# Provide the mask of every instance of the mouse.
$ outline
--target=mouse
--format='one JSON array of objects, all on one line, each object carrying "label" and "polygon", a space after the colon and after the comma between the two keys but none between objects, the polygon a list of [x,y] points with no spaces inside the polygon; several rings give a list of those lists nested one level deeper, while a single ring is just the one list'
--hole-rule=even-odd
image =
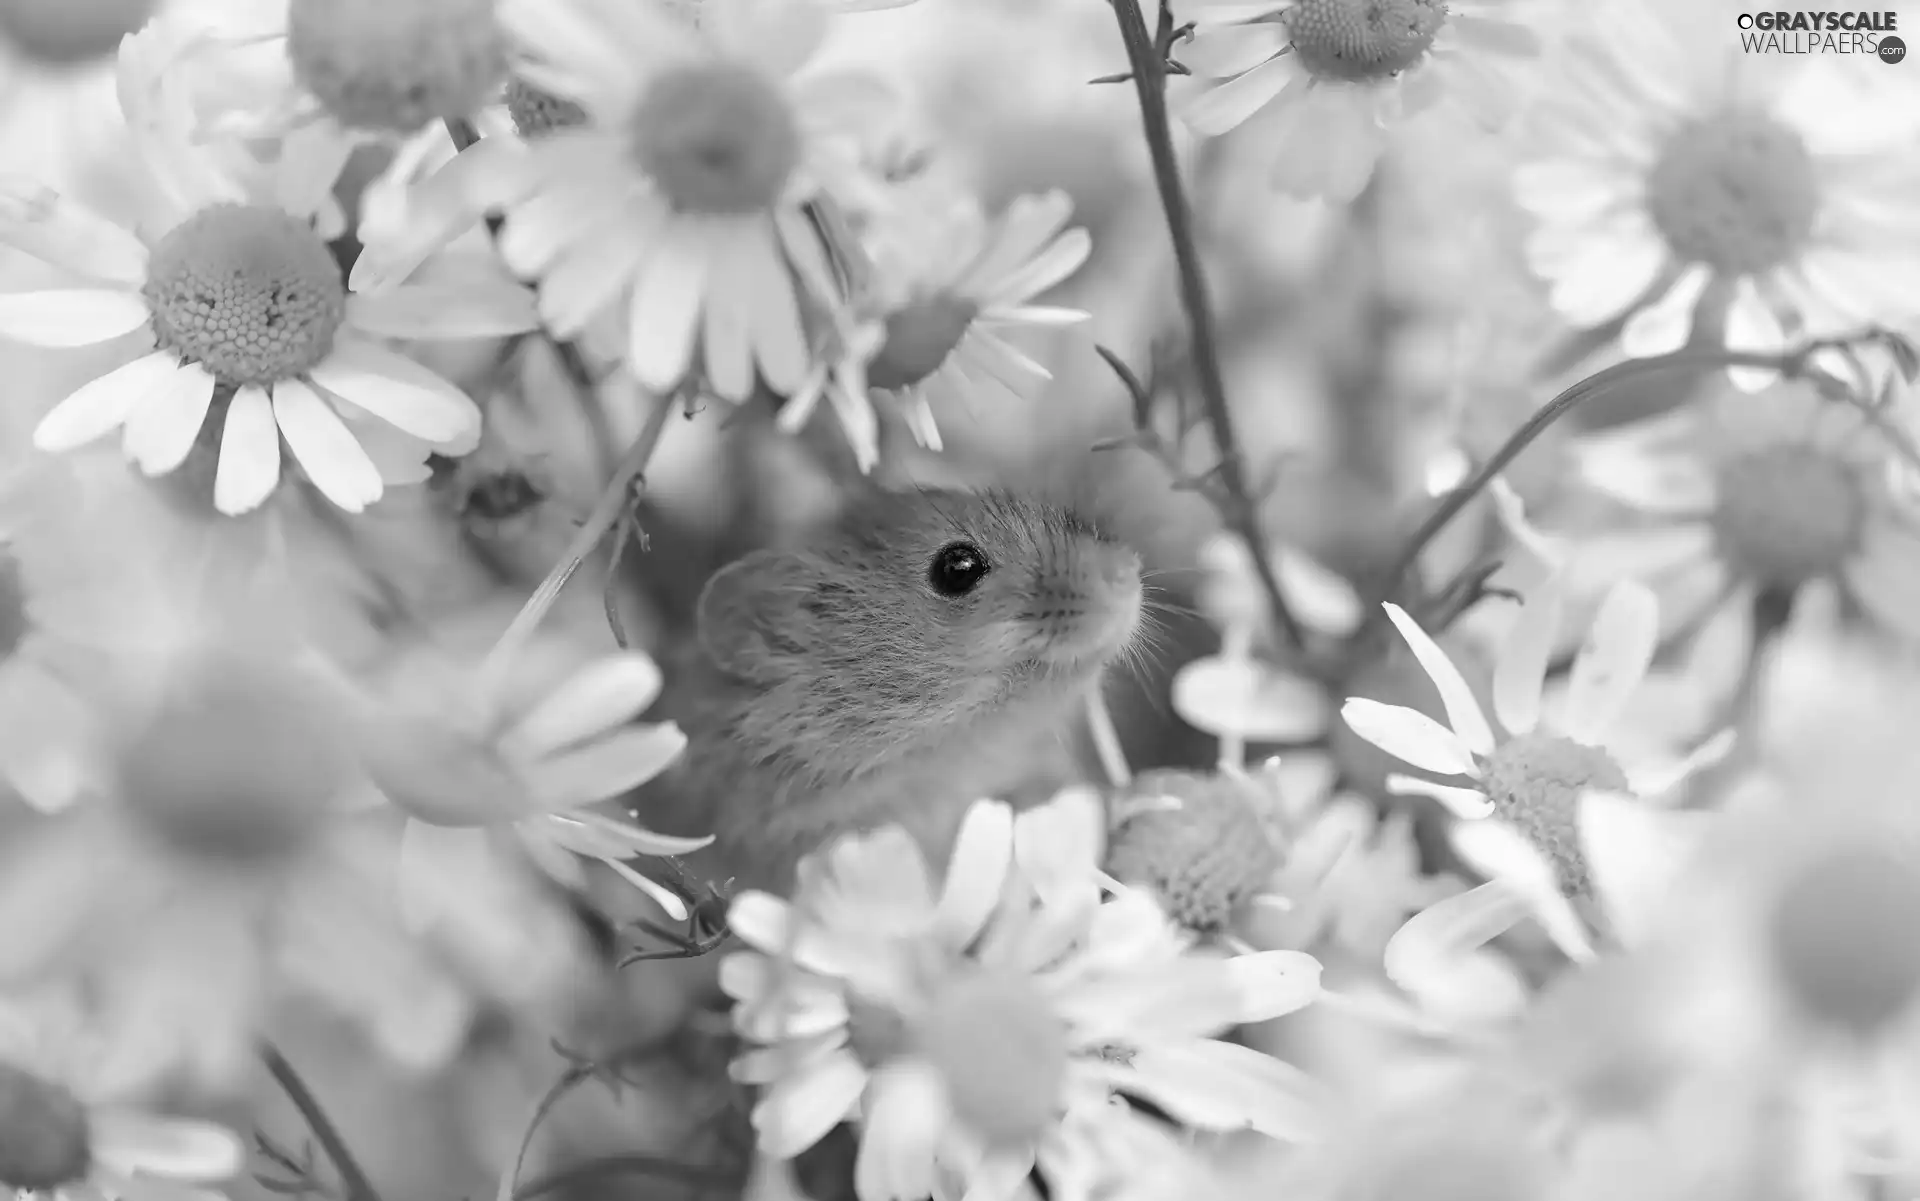
[{"label": "mouse", "polygon": [[681,760],[643,791],[635,817],[662,829],[661,813],[716,839],[701,867],[741,887],[790,891],[799,860],[841,835],[898,823],[921,843],[937,881],[965,811],[976,800],[1038,801],[1037,783],[1070,783],[1068,734],[1090,693],[1134,645],[1142,618],[1144,585],[1140,555],[1067,504],[1011,490],[873,490],[852,499],[827,528],[791,546],[755,549],[715,571],[699,594],[694,633],[673,656],[660,715],[678,721],[690,740]]}]

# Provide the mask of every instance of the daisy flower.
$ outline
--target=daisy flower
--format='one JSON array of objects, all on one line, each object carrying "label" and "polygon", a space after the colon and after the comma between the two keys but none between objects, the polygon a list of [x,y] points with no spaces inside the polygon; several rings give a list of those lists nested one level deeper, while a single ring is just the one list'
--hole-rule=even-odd
[{"label": "daisy flower", "polygon": [[[1800,64],[1742,53],[1731,7],[1693,0],[1675,5],[1634,0],[1588,34],[1571,40],[1536,114],[1543,153],[1517,170],[1516,196],[1537,224],[1526,248],[1535,271],[1551,285],[1551,304],[1577,327],[1601,327],[1622,321],[1621,346],[1633,357],[1679,349],[1699,327],[1723,344],[1744,351],[1777,352],[1799,337],[1831,334],[1863,324],[1910,325],[1920,306],[1902,282],[1920,270],[1920,245],[1906,203],[1920,184],[1920,147],[1911,128],[1912,105],[1896,79],[1823,62]],[[1756,386],[1766,378],[1746,369],[1736,377]]]},{"label": "daisy flower", "polygon": [[247,1145],[233,1131],[213,1123],[168,1115],[136,1102],[135,1091],[145,1083],[128,1078],[129,1067],[81,1023],[78,1002],[63,994],[38,994],[29,999],[13,998],[0,1008],[0,1189],[10,1196],[45,1201],[217,1201],[225,1195],[213,1187],[239,1174],[247,1162]]},{"label": "daisy flower", "polygon": [[430,452],[464,454],[478,437],[479,410],[456,386],[380,343],[384,336],[465,338],[523,332],[535,323],[530,300],[509,283],[416,295],[406,288],[378,297],[349,295],[331,250],[312,226],[312,213],[287,209],[278,198],[276,183],[293,163],[258,172],[188,144],[181,114],[143,35],[127,41],[121,55],[121,97],[150,179],[151,216],[137,231],[119,227],[36,183],[15,177],[0,184],[0,240],[73,273],[77,287],[0,295],[0,334],[38,345],[67,348],[135,338],[149,352],[85,385],[52,408],[34,432],[35,445],[46,451],[67,451],[119,430],[127,456],[151,476],[172,472],[188,460],[205,428],[219,427],[213,502],[222,513],[242,514],[262,505],[280,480],[282,440],[315,488],[341,508],[356,512],[378,500],[386,488],[381,462],[414,471]]},{"label": "daisy flower", "polygon": [[0,876],[0,984],[73,983],[94,998],[103,1036],[147,1056],[153,1068],[217,1089],[234,1086],[250,1072],[263,1024],[288,995],[312,999],[360,1022],[395,1062],[422,1068],[438,1067],[461,1043],[474,1005],[446,960],[402,931],[396,907],[392,832],[348,812],[362,786],[351,720],[338,690],[298,661],[292,667],[271,663],[269,647],[171,650],[145,663],[165,685],[117,712],[112,789],[16,836]]},{"label": "daisy flower", "polygon": [[1386,779],[1389,791],[1431,797],[1465,823],[1493,817],[1520,833],[1550,864],[1556,889],[1591,910],[1596,901],[1578,826],[1584,793],[1626,793],[1651,800],[1661,798],[1694,771],[1727,753],[1728,739],[1714,738],[1680,762],[1623,765],[1608,748],[1609,734],[1646,675],[1656,648],[1659,606],[1650,590],[1628,581],[1608,592],[1574,661],[1568,693],[1560,713],[1543,719],[1543,686],[1561,608],[1561,585],[1556,576],[1532,591],[1499,652],[1494,668],[1493,703],[1506,736],[1498,738],[1458,667],[1402,609],[1389,603],[1385,610],[1440,693],[1448,720],[1445,726],[1415,710],[1355,697],[1346,700],[1341,716],[1358,735],[1398,758],[1442,777],[1466,777],[1470,786],[1395,773]]},{"label": "daisy flower", "polygon": [[1578,453],[1585,483],[1647,518],[1630,526],[1591,535],[1553,534],[1569,564],[1571,589],[1577,593],[1624,576],[1645,582],[1661,592],[1688,626],[1723,620],[1751,633],[1759,597],[1792,598],[1807,588],[1831,589],[1869,625],[1905,641],[1920,638],[1920,526],[1895,478],[1902,461],[1886,433],[1856,406],[1827,398],[1809,381],[1781,381],[1754,395],[1725,384],[1702,402],[1649,425],[1587,440]]},{"label": "daisy flower", "polygon": [[1175,53],[1192,74],[1218,83],[1189,94],[1178,110],[1185,124],[1203,137],[1226,133],[1272,105],[1272,123],[1264,135],[1275,146],[1274,183],[1287,194],[1353,199],[1370,179],[1392,125],[1451,97],[1488,125],[1498,126],[1512,113],[1517,92],[1505,73],[1539,52],[1536,34],[1513,17],[1514,0],[1264,0],[1198,0],[1178,6],[1179,15],[1197,26],[1190,42]]},{"label": "daisy flower", "polygon": [[685,748],[686,737],[674,723],[635,724],[660,693],[661,673],[651,658],[640,652],[620,652],[579,662],[548,639],[523,652],[508,679],[489,692],[478,667],[451,663],[435,648],[426,648],[399,666],[377,705],[381,714],[369,731],[375,781],[407,818],[401,846],[402,890],[413,920],[422,924],[444,917],[430,907],[444,897],[414,888],[453,875],[494,878],[512,865],[498,855],[501,841],[515,846],[552,879],[577,890],[586,884],[581,858],[603,863],[678,919],[687,916],[681,899],[627,864],[636,857],[689,854],[713,840],[662,835],[594,808],[629,793],[663,771]]},{"label": "daisy flower", "polygon": [[611,305],[625,317],[628,365],[644,385],[661,392],[679,384],[702,349],[705,382],[718,396],[739,402],[754,390],[756,371],[777,394],[788,395],[803,382],[810,362],[800,293],[789,260],[822,253],[803,206],[842,169],[835,126],[878,94],[865,79],[805,70],[826,35],[829,11],[810,0],[706,0],[696,30],[651,2],[504,0],[500,18],[529,57],[515,72],[526,83],[581,110],[588,120],[531,139],[520,156],[523,186],[506,200],[500,252],[517,272],[540,281],[542,315],[558,334],[578,329]]},{"label": "daisy flower", "polygon": [[935,215],[902,207],[882,217],[868,233],[875,296],[855,299],[862,311],[852,316],[837,355],[813,370],[780,412],[780,423],[790,431],[803,426],[824,394],[868,467],[873,421],[869,388],[891,399],[921,446],[941,449],[936,411],[978,408],[977,390],[993,386],[1027,401],[1053,374],[1008,340],[1014,330],[1060,328],[1089,320],[1088,312],[1032,303],[1083,266],[1091,251],[1091,236],[1082,228],[1067,228],[1072,206],[1064,192],[1017,197],[996,218],[988,219],[972,197],[950,196],[944,211]]},{"label": "daisy flower", "polygon": [[1318,992],[1319,964],[1303,954],[1281,951],[1223,958],[1199,956],[1145,894],[1130,891],[1102,904],[1096,862],[1102,816],[1097,796],[1076,789],[1017,817],[1003,804],[981,801],[966,815],[944,885],[936,889],[911,837],[894,827],[842,840],[808,863],[793,905],[757,891],[735,898],[729,924],[754,951],[729,956],[720,969],[742,1034],[760,1046],[735,1061],[735,1076],[765,1088],[753,1116],[763,1152],[779,1159],[798,1154],[843,1120],[856,1115],[863,1130],[854,1183],[862,1201],[922,1198],[955,1183],[970,1196],[1010,1197],[1037,1167],[1056,1195],[1085,1197],[1098,1162],[1094,1135],[1141,1121],[1114,1094],[1144,1097],[1181,1125],[1299,1139],[1317,1122],[1313,1092],[1300,1072],[1279,1060],[1211,1037],[1235,1025],[1279,1016],[1308,1004]]}]

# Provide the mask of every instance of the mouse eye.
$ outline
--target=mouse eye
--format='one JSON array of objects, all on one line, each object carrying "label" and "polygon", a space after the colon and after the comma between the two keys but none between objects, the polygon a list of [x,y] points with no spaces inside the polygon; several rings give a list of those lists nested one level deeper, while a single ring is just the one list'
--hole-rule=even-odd
[{"label": "mouse eye", "polygon": [[929,568],[928,582],[940,594],[950,597],[958,597],[970,593],[991,570],[983,551],[969,542],[955,542],[942,547],[934,556]]}]

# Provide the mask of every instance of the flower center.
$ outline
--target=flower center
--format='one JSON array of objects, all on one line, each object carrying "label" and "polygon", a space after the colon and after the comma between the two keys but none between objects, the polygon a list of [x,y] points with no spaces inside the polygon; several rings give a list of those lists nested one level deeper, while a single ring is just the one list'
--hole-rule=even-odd
[{"label": "flower center", "polygon": [[286,671],[230,655],[214,655],[188,672],[178,691],[123,750],[118,767],[132,815],[166,843],[187,853],[227,862],[279,861],[307,843],[352,775],[354,760],[341,722],[307,683]]},{"label": "flower center", "polygon": [[155,7],[155,0],[86,0],[85,4],[68,0],[13,0],[0,6],[0,37],[11,43],[25,58],[55,67],[75,65],[109,57],[115,52],[124,36],[146,25]]},{"label": "flower center", "polygon": [[525,138],[531,138],[552,130],[583,125],[588,120],[585,110],[576,104],[513,78],[509,80],[505,89],[505,102],[518,134]]},{"label": "flower center", "polygon": [[1725,463],[1718,478],[1718,502],[1711,521],[1721,553],[1747,574],[1767,585],[1790,588],[1837,571],[1859,546],[1865,517],[1865,499],[1854,469],[1834,457],[1809,447],[1776,447]]},{"label": "flower center", "polygon": [[1593,892],[1579,834],[1578,802],[1584,790],[1626,791],[1627,783],[1624,772],[1608,752],[1557,735],[1536,731],[1501,744],[1483,765],[1482,784],[1498,815],[1525,835],[1552,865],[1561,888],[1571,899],[1591,898]]},{"label": "flower center", "polygon": [[848,1029],[850,1050],[861,1063],[870,1070],[878,1069],[911,1048],[911,1039],[906,1021],[891,1007],[876,1004],[851,994],[847,1000],[849,1012]]},{"label": "flower center", "polygon": [[24,582],[19,564],[12,555],[0,548],[0,661],[10,658],[25,639],[31,627]]},{"label": "flower center", "polygon": [[1647,178],[1646,205],[1652,220],[1679,258],[1708,265],[1724,275],[1752,274],[1780,265],[1804,245],[1812,230],[1818,205],[1817,172],[1801,136],[1761,113],[1732,111],[1683,124],[1670,138]]},{"label": "flower center", "polygon": [[1243,786],[1223,777],[1171,771],[1145,773],[1134,782],[1129,795],[1142,799],[1166,796],[1178,799],[1180,808],[1143,808],[1123,820],[1113,834],[1106,869],[1121,882],[1146,886],[1158,896],[1169,915],[1189,929],[1202,933],[1216,933],[1228,924],[1243,903],[1266,886],[1279,866],[1279,854],[1259,819]]},{"label": "flower center", "polygon": [[1811,1016],[1858,1034],[1871,1034],[1908,1009],[1920,984],[1920,943],[1912,935],[1912,916],[1920,911],[1920,870],[1903,855],[1880,846],[1859,846],[1833,851],[1803,869],[1777,898],[1770,929],[1774,967],[1789,994]]},{"label": "flower center", "polygon": [[1289,11],[1287,18],[1292,47],[1304,66],[1315,75],[1349,81],[1367,81],[1388,78],[1414,65],[1427,51],[1447,17],[1447,6],[1440,0],[1304,0]]},{"label": "flower center", "polygon": [[944,988],[931,1007],[912,1024],[917,1048],[940,1070],[956,1115],[991,1144],[1021,1144],[1033,1140],[1055,1120],[1065,1079],[1069,1050],[1064,1025],[1027,978],[1000,970],[983,969]]},{"label": "flower center", "polygon": [[978,305],[971,300],[943,291],[910,302],[886,318],[884,344],[869,366],[869,385],[884,390],[897,390],[918,384],[940,368],[965,335],[978,312]]},{"label": "flower center", "polygon": [[495,0],[292,0],[288,16],[288,53],[297,79],[312,92],[340,123],[350,128],[411,133],[434,121],[465,116],[483,106],[499,84],[506,68],[506,39],[495,18]]},{"label": "flower center", "polygon": [[222,382],[237,385],[264,385],[299,375],[327,357],[344,316],[345,296],[339,266],[324,242],[305,223],[274,207],[218,203],[193,215],[162,239],[151,255],[143,294],[151,308],[158,344],[204,366]]},{"label": "flower center", "polygon": [[777,200],[800,160],[800,134],[794,115],[778,91],[760,72],[742,65],[715,62],[665,70],[646,91],[634,116],[633,149],[637,163],[652,177],[674,209],[684,212],[739,215],[765,211]]},{"label": "flower center", "polygon": [[68,1089],[11,1065],[0,1064],[0,1187],[25,1193],[48,1191],[85,1179],[91,1164],[90,1133],[86,1109]]}]

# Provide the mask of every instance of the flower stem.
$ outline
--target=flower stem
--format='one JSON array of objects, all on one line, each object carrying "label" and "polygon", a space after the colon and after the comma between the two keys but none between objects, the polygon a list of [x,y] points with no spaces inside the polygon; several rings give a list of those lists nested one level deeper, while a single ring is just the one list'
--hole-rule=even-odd
[{"label": "flower stem", "polygon": [[272,1076],[304,1119],[322,1148],[333,1162],[341,1179],[347,1201],[380,1201],[380,1194],[359,1164],[339,1132],[296,1070],[278,1049],[269,1044],[263,1047],[261,1055]]},{"label": "flower stem", "polygon": [[1400,582],[1435,538],[1537,438],[1580,403],[1625,381],[1669,371],[1702,367],[1750,367],[1774,370],[1790,377],[1800,375],[1810,358],[1820,350],[1850,344],[1872,334],[1814,341],[1792,351],[1775,354],[1690,348],[1660,355],[1623,361],[1573,383],[1532,414],[1466,481],[1449,493],[1418,528],[1382,580],[1368,612],[1368,627],[1382,617],[1381,603],[1392,598]]},{"label": "flower stem", "polygon": [[1237,435],[1224,384],[1215,322],[1200,260],[1190,206],[1181,181],[1165,93],[1172,16],[1167,0],[1161,0],[1158,38],[1149,33],[1138,0],[1111,0],[1125,45],[1157,188],[1171,237],[1182,302],[1190,328],[1192,368],[1220,458],[1218,473],[1223,493],[1222,516],[1233,531],[1245,541],[1278,626],[1294,646],[1302,645],[1303,633],[1281,591],[1246,478]]},{"label": "flower stem", "polygon": [[480,674],[489,694],[507,665],[553,608],[566,584],[626,511],[635,482],[640,479],[662,435],[668,414],[679,404],[679,393],[667,393],[656,398],[656,404],[643,429],[623,457],[589,515],[569,543],[560,560],[533,593],[490,652]]}]

